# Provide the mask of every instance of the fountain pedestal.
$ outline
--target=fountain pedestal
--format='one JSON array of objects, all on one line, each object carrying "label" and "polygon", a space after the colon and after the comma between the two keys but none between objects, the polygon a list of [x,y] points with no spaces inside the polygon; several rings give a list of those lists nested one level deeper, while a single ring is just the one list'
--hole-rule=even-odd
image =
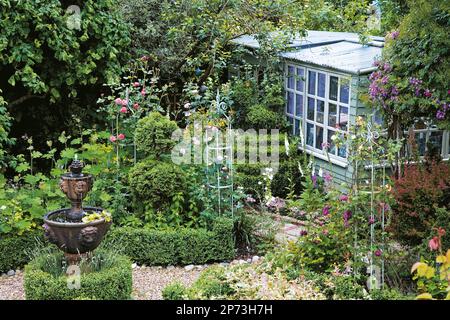
[{"label": "fountain pedestal", "polygon": [[58,210],[47,213],[44,218],[45,237],[52,243],[56,245],[64,252],[69,263],[77,263],[85,253],[89,252],[97,248],[104,236],[107,232],[112,222],[107,221],[103,218],[88,222],[83,222],[82,219],[86,214],[95,213],[100,213],[104,210],[102,208],[88,207],[83,208],[82,202],[92,187],[93,181],[93,176],[81,173],[84,166],[81,161],[76,160],[69,166],[70,172],[62,175],[60,181],[60,187],[72,203],[72,207]]}]

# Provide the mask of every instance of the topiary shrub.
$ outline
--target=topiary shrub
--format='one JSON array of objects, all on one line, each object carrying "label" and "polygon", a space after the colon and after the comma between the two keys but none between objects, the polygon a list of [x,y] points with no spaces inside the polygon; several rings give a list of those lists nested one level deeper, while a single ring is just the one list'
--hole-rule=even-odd
[{"label": "topiary shrub", "polygon": [[248,110],[246,117],[246,126],[255,130],[262,129],[286,129],[287,125],[285,118],[280,114],[269,109],[263,105],[257,104],[258,105],[251,106]]},{"label": "topiary shrub", "polygon": [[63,270],[65,259],[63,254],[59,252],[46,255],[42,255],[36,258],[25,267],[24,280],[24,286],[26,299],[31,300],[84,300],[88,299],[103,300],[127,300],[131,298],[132,288],[132,274],[131,261],[126,257],[109,252],[98,250],[94,253],[99,259],[96,266],[93,262],[90,266],[94,270],[81,273],[79,289],[68,288],[68,279]]},{"label": "topiary shrub", "polygon": [[111,246],[123,248],[122,253],[128,256],[136,263],[148,265],[174,265],[201,264],[212,261],[221,261],[233,259],[235,254],[233,235],[233,221],[228,218],[217,218],[214,222],[210,230],[206,229],[179,228],[163,230],[147,229],[137,229],[129,227],[124,227],[111,230],[101,245],[106,247]]},{"label": "topiary shrub", "polygon": [[178,127],[176,122],[170,120],[166,117],[157,112],[152,112],[147,116],[139,120],[135,132],[135,140],[138,150],[144,152],[146,156],[151,156],[159,159],[161,155],[170,152],[177,142],[172,139],[172,134]]},{"label": "topiary shrub", "polygon": [[146,160],[136,164],[129,172],[129,184],[135,200],[138,205],[150,206],[154,211],[160,211],[168,208],[170,205],[174,196],[185,191],[186,178],[186,174],[182,171],[180,167],[172,163],[161,162],[154,160]]},{"label": "topiary shrub", "polygon": [[3,236],[0,237],[0,273],[6,272],[12,269],[14,270],[22,267],[29,262],[30,258],[29,253],[35,248],[38,243],[42,243],[44,239],[42,230],[35,230],[28,232],[26,232],[22,235],[14,235],[5,237]]},{"label": "topiary shrub", "polygon": [[264,192],[265,184],[264,178],[261,173],[261,169],[265,166],[261,164],[239,164],[234,167],[235,169],[234,181],[237,187],[242,187],[245,194],[250,195],[256,199],[261,201],[264,196]]},{"label": "topiary shrub", "polygon": [[277,172],[274,176],[271,182],[270,188],[273,196],[277,197],[286,198],[289,192],[294,192],[295,195],[300,195],[303,189],[302,183],[303,179],[301,173],[299,169],[299,161],[294,158],[287,161],[281,162],[279,168]]}]

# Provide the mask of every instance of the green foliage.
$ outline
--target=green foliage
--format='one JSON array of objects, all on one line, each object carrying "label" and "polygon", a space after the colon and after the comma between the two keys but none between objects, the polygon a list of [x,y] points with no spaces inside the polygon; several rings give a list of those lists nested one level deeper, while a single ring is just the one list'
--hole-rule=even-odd
[{"label": "green foliage", "polygon": [[33,248],[39,243],[43,241],[43,231],[39,229],[31,232],[28,232],[22,235],[13,234],[6,236],[0,234],[0,273],[6,272],[12,269],[15,270],[24,266],[30,260],[29,251]]},{"label": "green foliage", "polygon": [[176,145],[176,141],[172,139],[172,134],[178,127],[176,122],[170,120],[166,117],[157,112],[152,112],[151,114],[143,118],[138,121],[135,133],[135,140],[138,150],[142,151],[148,156],[153,156],[158,159],[162,155],[170,152],[170,150]]},{"label": "green foliage", "polygon": [[275,236],[278,226],[273,221],[271,217],[260,213],[255,210],[254,212],[243,210],[238,210],[234,217],[234,226],[233,233],[237,249],[246,254],[255,252],[259,254],[263,254],[275,246]]},{"label": "green foliage", "polygon": [[286,161],[281,162],[280,166],[277,172],[273,177],[270,187],[271,189],[272,195],[276,197],[287,198],[289,194],[292,196],[298,196],[302,193],[303,189],[303,184],[304,179],[299,169],[300,161],[297,157],[291,157]]},{"label": "green foliage", "polygon": [[413,298],[410,296],[408,296],[393,288],[388,289],[370,290],[370,298],[373,300],[410,300]]},{"label": "green foliage", "polygon": [[0,29],[4,31],[0,39],[0,71],[8,83],[2,83],[3,93],[6,101],[10,102],[12,106],[35,95],[47,96],[51,102],[55,102],[68,95],[74,98],[77,94],[77,88],[94,84],[117,77],[121,69],[120,62],[130,42],[129,34],[126,24],[115,9],[116,1],[106,0],[96,1],[90,0],[79,3],[82,15],[79,28],[74,28],[75,24],[68,23],[74,18],[71,13],[65,12],[61,1],[56,0],[27,2],[19,1],[0,1]]},{"label": "green foliage", "polygon": [[105,254],[101,250],[97,250],[96,255],[108,256],[108,260],[103,257],[103,264],[89,272],[82,272],[80,279],[80,288],[76,290],[68,288],[68,281],[67,277],[64,273],[57,275],[50,273],[54,264],[63,265],[64,255],[59,252],[47,255],[37,257],[25,267],[24,284],[26,298],[30,300],[64,300],[83,299],[114,300],[127,300],[131,298],[132,286],[132,274],[131,261],[127,258],[121,255]]},{"label": "green foliage", "polygon": [[[136,164],[129,172],[129,184],[133,195],[139,209],[139,204],[148,206],[156,212],[168,209],[174,197],[185,191],[186,176],[179,166],[171,163],[161,162],[153,160],[146,160]],[[141,207],[141,213],[144,208]]]},{"label": "green foliage", "polygon": [[184,300],[186,296],[186,292],[187,288],[182,284],[177,282],[170,284],[164,288],[162,292],[162,296],[164,300]]},{"label": "green foliage", "polygon": [[397,39],[390,42],[385,54],[392,63],[396,73],[404,78],[411,77],[416,77],[423,80],[425,87],[435,90],[436,96],[442,99],[447,96],[447,92],[450,83],[448,77],[450,66],[450,40],[448,36],[448,29],[450,26],[450,7],[445,1],[435,0],[431,1],[419,0],[410,0],[408,3],[410,10],[408,14],[404,17],[399,27],[399,35]]},{"label": "green foliage", "polygon": [[330,300],[338,300],[361,299],[368,299],[368,295],[364,287],[357,282],[353,276],[346,275],[334,276],[327,274],[319,274],[312,272],[307,272],[305,275],[307,279],[313,280],[323,294]]},{"label": "green foliage", "polygon": [[[8,158],[8,154],[5,152],[5,148],[15,143],[15,139],[9,137],[9,131],[11,127],[12,121],[12,117],[10,117],[5,106],[3,101],[1,95],[0,95],[0,174],[3,170],[2,169],[6,167],[7,162]],[[0,94],[2,93],[2,90],[0,88]]]},{"label": "green foliage", "polygon": [[261,170],[264,166],[260,164],[239,164],[235,166],[234,179],[235,186],[242,187],[245,194],[250,195],[256,199],[260,201],[263,199],[265,192],[264,190],[265,184],[264,178],[261,173]]},{"label": "green foliage", "polygon": [[256,130],[263,129],[268,129],[266,130],[275,129],[283,129],[287,127],[285,117],[280,114],[273,111],[262,105],[256,105],[249,107],[246,118],[246,122],[248,127]]},{"label": "green foliage", "polygon": [[234,243],[232,233],[233,224],[231,220],[226,218],[218,218],[214,222],[210,230],[204,229],[181,228],[160,230],[124,227],[111,230],[106,237],[102,245],[107,247],[108,243],[112,243],[116,246],[124,248],[123,253],[139,264],[154,265],[199,264],[201,264],[212,261],[220,261],[232,259],[234,256]]}]

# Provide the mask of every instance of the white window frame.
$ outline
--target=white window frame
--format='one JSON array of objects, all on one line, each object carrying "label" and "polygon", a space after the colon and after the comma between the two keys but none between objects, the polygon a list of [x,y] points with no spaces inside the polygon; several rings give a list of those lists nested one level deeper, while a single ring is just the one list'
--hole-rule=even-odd
[{"label": "white window frame", "polygon": [[[334,72],[320,68],[305,66],[289,62],[285,64],[285,90],[286,94],[285,115],[292,119],[293,127],[292,133],[296,134],[297,129],[295,124],[295,120],[299,120],[301,125],[301,131],[304,141],[305,150],[302,145],[300,148],[308,153],[313,155],[318,158],[328,161],[328,158],[324,150],[316,148],[316,134],[315,129],[318,125],[323,128],[323,138],[322,142],[328,142],[328,131],[331,130],[335,132],[348,132],[350,124],[351,82],[351,76]],[[336,104],[336,123],[339,123],[340,110],[340,106],[348,107],[348,118],[346,130],[341,130],[328,126],[329,114],[329,103]],[[316,101],[319,100],[324,101],[323,123],[317,122],[317,107],[315,102],[314,115],[314,120],[307,119],[308,101],[308,97],[312,98]],[[297,91],[297,79],[294,77],[294,88],[288,88],[289,74],[289,67],[294,67],[295,77],[297,74],[297,68],[304,70],[304,83],[303,92]],[[349,96],[348,103],[340,103],[340,86],[342,77],[349,81]],[[338,78],[338,89],[336,101],[329,99],[329,88],[331,75]],[[348,149],[344,158],[331,153],[328,154],[331,162],[342,167],[348,167]],[[325,74],[325,97],[318,96],[318,77],[319,72]],[[307,123],[314,124],[314,135],[313,146],[307,145],[306,139],[307,139],[306,131]],[[308,93],[309,71],[316,72],[315,90],[313,94]],[[303,95],[303,111],[301,117],[295,114],[297,94]],[[287,113],[289,101],[288,98],[289,93],[293,93],[293,114]]]},{"label": "white window frame", "polygon": [[[440,154],[443,160],[447,160],[446,161],[450,159],[450,132],[445,130],[440,129],[434,125],[427,125],[426,127],[421,129],[417,129],[413,128],[413,131],[415,135],[418,133],[424,133],[425,135],[425,152],[427,151],[426,148],[432,132],[442,132],[441,150]],[[409,132],[405,130],[404,135],[408,136]],[[420,159],[424,159],[424,155],[420,155]]]}]

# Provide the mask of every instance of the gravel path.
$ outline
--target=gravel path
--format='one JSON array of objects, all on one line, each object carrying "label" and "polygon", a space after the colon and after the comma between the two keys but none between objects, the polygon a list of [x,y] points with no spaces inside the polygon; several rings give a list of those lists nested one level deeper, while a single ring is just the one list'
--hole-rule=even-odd
[{"label": "gravel path", "polygon": [[[184,267],[169,267],[165,268],[159,267],[137,267],[133,269],[133,291],[132,295],[135,300],[162,300],[161,290],[167,285],[175,281],[179,281],[186,285],[192,284],[198,277],[204,266],[196,266],[191,270],[187,271]],[[23,273],[19,271],[13,276],[0,276],[0,300],[23,300],[25,299],[23,287]]]},{"label": "gravel path", "polygon": [[16,275],[12,276],[0,276],[0,300],[25,300],[24,294],[23,285],[23,272],[16,272]]}]

